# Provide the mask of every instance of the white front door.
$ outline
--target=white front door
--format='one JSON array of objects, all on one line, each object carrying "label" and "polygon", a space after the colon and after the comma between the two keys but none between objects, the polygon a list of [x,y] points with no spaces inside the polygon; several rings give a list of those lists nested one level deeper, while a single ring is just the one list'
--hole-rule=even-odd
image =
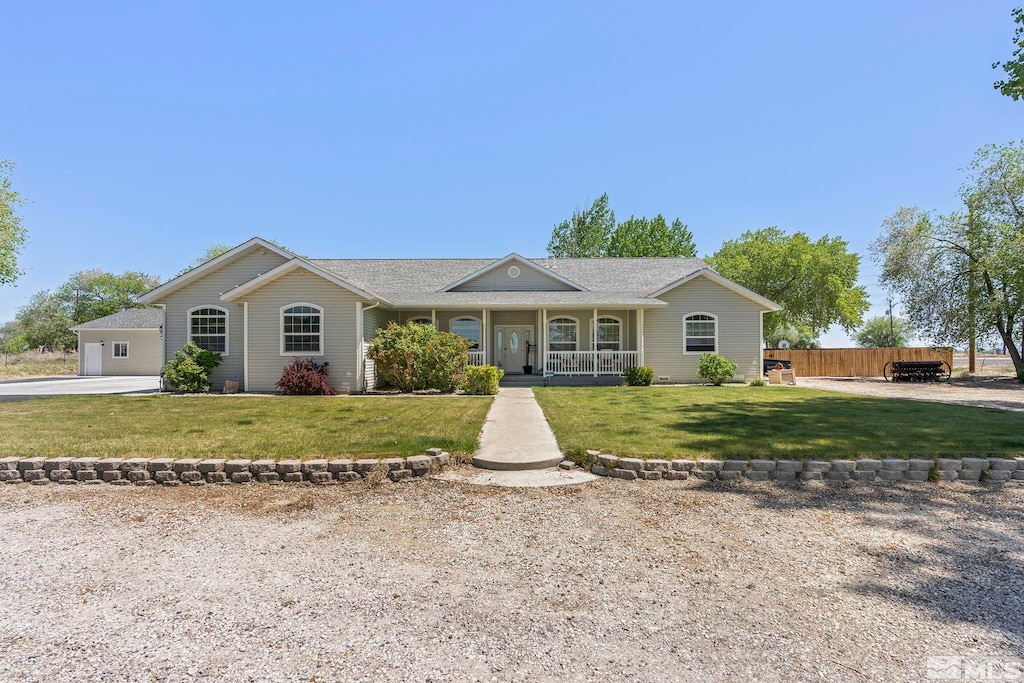
[{"label": "white front door", "polygon": [[527,353],[527,345],[532,339],[532,326],[496,326],[495,331],[495,336],[498,365],[508,374],[523,374],[524,366],[530,362]]},{"label": "white front door", "polygon": [[86,343],[84,346],[84,351],[83,374],[87,376],[98,376],[102,374],[102,351],[103,347],[101,343]]}]

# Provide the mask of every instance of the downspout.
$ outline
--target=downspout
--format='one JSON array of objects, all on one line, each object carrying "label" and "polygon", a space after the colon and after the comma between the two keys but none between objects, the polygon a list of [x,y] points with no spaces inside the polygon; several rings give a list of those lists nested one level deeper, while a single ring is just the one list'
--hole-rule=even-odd
[{"label": "downspout", "polygon": [[167,304],[153,304],[163,311],[163,321],[160,327],[161,345],[161,357],[160,380],[160,390],[165,391],[163,373],[163,368],[167,362],[167,351],[166,347],[167,339],[166,319],[167,315]]}]

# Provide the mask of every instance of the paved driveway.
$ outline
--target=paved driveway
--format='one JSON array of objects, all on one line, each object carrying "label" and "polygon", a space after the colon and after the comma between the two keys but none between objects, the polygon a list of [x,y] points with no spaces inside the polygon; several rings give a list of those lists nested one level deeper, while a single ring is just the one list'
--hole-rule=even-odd
[{"label": "paved driveway", "polygon": [[0,382],[0,401],[20,400],[48,396],[83,394],[139,394],[159,391],[159,376],[132,376],[130,377],[66,377],[34,378]]}]

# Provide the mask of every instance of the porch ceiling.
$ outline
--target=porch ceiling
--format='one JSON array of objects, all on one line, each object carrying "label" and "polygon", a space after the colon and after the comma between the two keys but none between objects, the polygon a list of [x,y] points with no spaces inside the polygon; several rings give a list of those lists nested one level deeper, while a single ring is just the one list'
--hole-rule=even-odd
[{"label": "porch ceiling", "polygon": [[563,309],[626,308],[654,308],[668,305],[661,300],[639,296],[634,293],[547,291],[496,291],[492,292],[454,292],[434,293],[412,292],[380,292],[393,308],[446,309],[485,308],[492,310],[556,308]]}]

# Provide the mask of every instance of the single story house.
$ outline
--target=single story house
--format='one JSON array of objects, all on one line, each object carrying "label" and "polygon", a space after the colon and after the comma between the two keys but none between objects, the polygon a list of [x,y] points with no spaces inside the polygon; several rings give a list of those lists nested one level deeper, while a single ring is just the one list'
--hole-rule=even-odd
[{"label": "single story house", "polygon": [[376,330],[392,322],[420,321],[463,336],[471,343],[470,363],[498,365],[508,374],[530,373],[554,378],[620,375],[626,367],[647,364],[653,368],[658,383],[697,382],[697,362],[702,352],[715,351],[739,363],[736,379],[750,379],[762,374],[762,314],[780,309],[777,304],[727,279],[696,258],[526,258],[514,253],[498,259],[305,259],[260,238],[254,238],[142,295],[139,302],[164,308],[164,355],[169,358],[189,341],[224,355],[212,378],[215,391],[226,380],[237,380],[246,391],[272,392],[285,366],[298,356],[330,362],[330,384],[338,391],[360,392],[373,386],[374,372],[364,353]]},{"label": "single story house", "polygon": [[164,343],[163,336],[164,312],[160,307],[125,310],[69,328],[78,335],[79,362],[78,375],[89,376],[158,375],[164,363]]}]

